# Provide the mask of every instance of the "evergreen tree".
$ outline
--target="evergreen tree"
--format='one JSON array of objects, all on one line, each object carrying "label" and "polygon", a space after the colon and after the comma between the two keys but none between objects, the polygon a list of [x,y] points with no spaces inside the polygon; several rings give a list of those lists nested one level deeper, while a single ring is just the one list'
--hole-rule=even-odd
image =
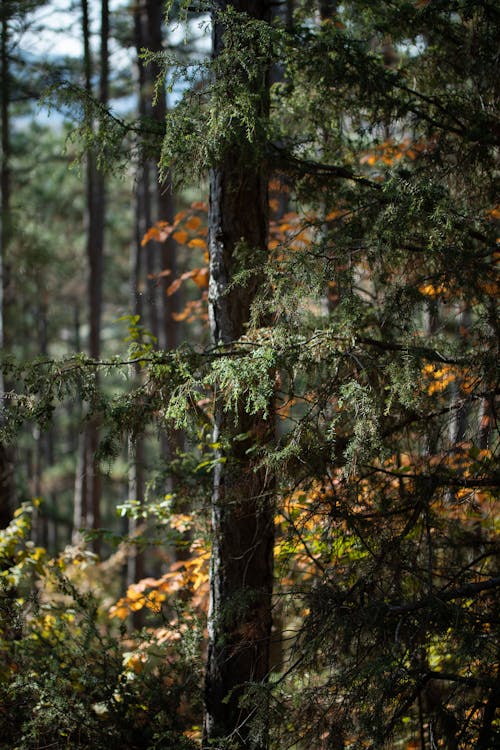
[{"label": "evergreen tree", "polygon": [[[494,719],[498,679],[494,605],[499,580],[494,562],[498,550],[491,507],[498,484],[498,434],[494,426],[498,352],[496,221],[497,217],[498,69],[492,46],[500,21],[491,3],[393,3],[382,6],[357,1],[339,6],[320,4],[317,17],[308,2],[297,7],[293,27],[286,30],[255,23],[229,3],[223,21],[232,33],[215,63],[205,99],[188,93],[167,128],[165,152],[177,173],[196,164],[206,169],[229,153],[235,174],[241,158],[247,166],[225,216],[245,215],[257,233],[260,219],[252,216],[261,199],[257,185],[248,196],[243,190],[255,164],[269,164],[296,202],[297,214],[278,226],[267,262],[255,250],[261,242],[242,242],[237,276],[221,299],[229,326],[225,341],[233,346],[213,363],[227,424],[238,419],[242,398],[250,421],[271,398],[269,373],[276,371],[280,384],[277,414],[284,422],[278,450],[267,444],[256,474],[265,467],[280,477],[283,564],[298,560],[310,583],[298,578],[300,597],[292,592],[288,619],[299,625],[286,673],[271,684],[278,718],[276,746],[301,739],[305,746],[381,747],[396,735],[408,742],[417,734],[421,746],[485,747],[497,741]],[[285,83],[273,87],[270,120],[256,116],[255,84],[264,74],[252,53],[256,46],[284,67]],[[218,245],[211,240],[212,300],[217,300]],[[215,523],[213,565],[235,525],[221,532]],[[228,455],[216,475],[228,472],[244,487]],[[302,697],[296,723],[291,717],[297,689]],[[219,232],[221,246],[233,236],[233,226]],[[243,455],[259,455],[259,439]],[[210,656],[207,702],[224,696],[210,693]],[[234,309],[247,328],[232,324]],[[214,332],[224,330],[212,311]],[[235,224],[234,236],[247,239],[241,227]],[[212,176],[212,196],[220,189]],[[285,602],[287,589],[275,592]],[[212,227],[222,221],[213,213]]]},{"label": "evergreen tree", "polygon": [[[213,59],[178,67],[185,93],[167,114],[161,166],[186,183],[209,176],[210,343],[160,353],[136,343],[124,367],[137,362],[147,376],[135,391],[103,396],[93,362],[82,358],[62,368],[50,361],[29,370],[26,397],[18,399],[13,420],[46,419],[61,383],[86,394],[107,427],[103,451],[150,421],[191,430],[193,474],[185,482],[187,500],[202,492],[212,470],[212,495],[201,505],[211,516],[211,564],[203,746],[219,748],[374,748],[489,750],[499,745],[498,496],[498,217],[498,37],[500,14],[493,3],[464,0],[294,3],[294,14],[282,23],[266,1],[215,3],[212,21]],[[127,613],[154,603],[166,638],[173,633],[168,619],[193,592],[192,559],[156,580],[146,578],[114,607]],[[186,745],[182,721],[160,740],[144,736],[147,747]],[[271,641],[271,613],[284,632]],[[213,439],[199,438],[209,423],[214,429]],[[152,707],[165,685],[158,683]],[[269,87],[270,71],[281,71]],[[168,54],[154,55],[171,66]],[[21,559],[34,560],[27,547]],[[10,577],[14,565],[4,556]]]},{"label": "evergreen tree", "polygon": [[[265,446],[272,436],[272,425],[267,418],[267,405],[248,415],[242,399],[229,414],[227,404],[215,380],[214,443],[218,444],[212,503],[212,545],[210,583],[209,638],[206,677],[205,715],[205,740],[208,744],[229,742],[231,747],[267,747],[265,728],[259,740],[249,740],[250,720],[255,711],[255,704],[241,704],[241,696],[250,683],[261,683],[268,677],[273,573],[274,511],[273,484],[270,473],[258,465],[254,452]],[[264,280],[261,272],[246,273],[258,263],[264,264],[267,253],[268,213],[268,175],[261,153],[256,153],[243,128],[235,128],[229,135],[223,151],[210,172],[209,239],[210,266],[209,311],[212,338],[222,357],[238,355],[238,343],[245,335],[257,291]],[[231,48],[231,29],[219,14],[225,4],[216,4],[212,21],[216,84],[226,96],[230,105],[237,106],[238,87],[245,86],[252,98],[252,117],[264,120],[268,111],[268,59],[257,34],[247,49],[253,68],[250,72],[235,58],[232,80],[219,79],[219,64]],[[231,5],[239,13],[245,13],[245,21],[270,22],[270,6],[267,1],[245,2]]]}]

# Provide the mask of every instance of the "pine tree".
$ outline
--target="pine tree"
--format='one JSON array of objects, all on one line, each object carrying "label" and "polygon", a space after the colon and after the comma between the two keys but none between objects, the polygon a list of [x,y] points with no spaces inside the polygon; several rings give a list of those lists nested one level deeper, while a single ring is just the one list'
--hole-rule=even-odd
[{"label": "pine tree", "polygon": [[[498,58],[495,53],[500,17],[495,4],[463,1],[296,3],[292,19],[271,21],[270,4],[259,2],[216,3],[213,16],[214,52],[212,60],[178,67],[185,87],[181,102],[167,113],[162,163],[181,180],[209,178],[210,344],[138,355],[146,382],[134,393],[110,397],[103,412],[112,439],[150,420],[214,423],[214,438],[200,449],[195,429],[193,454],[206,449],[214,479],[210,505],[212,533],[204,746],[220,748],[433,748],[486,750],[498,746],[498,509],[498,189]],[[16,419],[35,417],[55,399],[53,382],[76,377],[71,367],[57,373],[46,364],[50,377],[30,376],[30,397],[20,401]],[[284,627],[283,654],[270,665],[271,616]],[[77,362],[79,387],[93,394],[92,362]],[[269,87],[269,71],[280,69],[280,77]],[[196,470],[191,487],[205,485]]]},{"label": "pine tree", "polygon": [[[300,626],[290,654],[290,666],[271,692],[288,719],[277,725],[277,747],[301,737],[304,745],[340,747],[381,747],[395,736],[408,741],[417,733],[422,748],[439,740],[444,747],[485,746],[496,738],[493,718],[497,679],[494,603],[498,580],[493,562],[497,549],[490,507],[498,484],[498,436],[494,424],[498,350],[496,236],[498,72],[492,45],[500,18],[492,4],[396,2],[384,7],[355,1],[347,4],[301,4],[289,29],[252,24],[228,4],[224,21],[232,32],[216,60],[206,99],[187,95],[171,119],[165,146],[179,170],[192,164],[215,165],[228,154],[236,183],[234,204],[220,210],[224,182],[212,171],[211,295],[213,340],[227,343],[227,355],[216,360],[218,410],[224,402],[222,437],[243,402],[249,424],[271,397],[263,360],[278,371],[277,415],[284,423],[277,450],[267,443],[262,467],[278,475],[283,541],[278,563],[294,565],[299,589],[284,617]],[[222,217],[243,214],[257,233],[261,189],[244,190],[263,157],[294,201],[298,211],[277,226],[267,259],[256,253],[257,238],[240,245],[236,282],[227,272],[224,243],[248,237],[239,224],[225,228]],[[284,67],[284,82],[273,87],[269,120],[255,118],[255,84],[261,74],[250,51],[272,38],[272,61]],[[216,483],[213,564],[214,582],[221,548],[232,543],[234,525],[219,528]],[[245,486],[229,456],[215,474]],[[292,704],[301,690],[300,710],[294,724]],[[207,701],[211,701],[211,662],[209,655]],[[251,289],[251,298],[242,297],[241,283]],[[239,338],[238,358],[228,345]],[[239,465],[253,452],[246,444]],[[477,426],[487,426],[487,440]]]},{"label": "pine tree", "polygon": [[[273,575],[274,505],[272,481],[268,472],[258,465],[251,452],[271,439],[273,425],[261,410],[249,415],[241,400],[230,413],[216,382],[214,443],[219,444],[212,501],[212,543],[210,585],[209,637],[205,695],[205,743],[227,743],[236,748],[265,748],[267,743],[265,730],[260,739],[249,739],[250,720],[255,712],[255,705],[240,702],[250,683],[262,684],[268,677]],[[254,272],[251,277],[239,281],[237,273],[248,270],[248,262],[265,262],[268,226],[268,175],[261,156],[256,155],[244,131],[238,130],[230,134],[223,153],[210,172],[209,241],[210,262],[209,311],[212,340],[223,356],[238,355],[238,344],[245,335],[256,293],[263,280],[262,273]],[[255,118],[266,118],[268,108],[268,60],[258,59],[259,68],[250,75],[243,67],[234,71],[239,83],[251,88]],[[216,4],[213,16],[213,53],[216,64],[227,51],[230,41],[225,19],[219,16],[224,4]],[[269,23],[270,9],[268,1],[248,2],[231,4],[246,19]],[[259,56],[258,39],[251,55]],[[232,95],[230,83],[226,94]]]}]

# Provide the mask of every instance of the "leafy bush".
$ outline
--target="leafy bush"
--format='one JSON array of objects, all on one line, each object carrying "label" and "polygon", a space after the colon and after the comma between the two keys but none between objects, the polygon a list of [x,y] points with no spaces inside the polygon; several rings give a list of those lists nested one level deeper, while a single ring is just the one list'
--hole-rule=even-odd
[{"label": "leafy bush", "polygon": [[146,627],[139,633],[127,634],[125,626],[117,627],[107,612],[107,603],[100,593],[99,579],[103,576],[103,565],[84,549],[69,549],[56,559],[49,559],[44,551],[28,540],[33,507],[23,504],[8,528],[0,534],[0,750],[34,750],[41,747],[72,748],[151,750],[155,748],[185,750],[193,747],[197,731],[193,724],[199,711],[201,669],[198,660],[198,631],[191,620],[189,629],[182,627],[183,611],[178,612],[176,633],[172,628]]}]

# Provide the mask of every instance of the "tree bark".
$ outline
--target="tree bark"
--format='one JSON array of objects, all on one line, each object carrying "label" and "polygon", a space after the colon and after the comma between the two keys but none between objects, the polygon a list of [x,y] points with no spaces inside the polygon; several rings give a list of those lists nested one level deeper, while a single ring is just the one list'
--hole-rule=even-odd
[{"label": "tree bark", "polygon": [[[103,172],[98,167],[95,149],[89,148],[86,157],[86,224],[88,273],[89,334],[88,349],[90,357],[96,360],[100,359],[101,347],[102,289],[103,285],[104,265],[105,204],[106,200],[105,180]],[[99,427],[95,419],[91,419],[86,429],[86,434],[81,443],[81,449],[85,454],[79,459],[82,473],[82,482],[77,478],[75,496],[75,526],[84,526],[97,531],[101,525],[101,478],[99,464],[96,455],[99,443]],[[101,0],[101,34],[99,102],[105,106],[108,100],[108,89],[109,67],[108,57],[109,13],[108,0]],[[90,44],[90,29],[88,0],[82,0],[82,30],[84,53],[84,72],[86,93],[90,98],[93,94],[92,79],[92,58]],[[96,535],[93,540],[93,548],[97,554],[100,550],[100,539]],[[76,517],[77,513],[81,514],[80,524]],[[89,127],[94,128],[94,123],[90,122]],[[78,497],[78,492],[83,493],[82,497]]]},{"label": "tree bark", "polygon": [[[157,248],[160,254],[162,271],[170,271],[169,275],[162,276],[160,285],[161,303],[161,317],[158,334],[160,349],[169,350],[176,348],[179,342],[179,325],[174,319],[173,314],[179,311],[179,302],[182,292],[171,295],[167,295],[167,288],[177,275],[177,243],[171,235]],[[164,49],[164,22],[165,6],[163,0],[146,0],[147,22],[147,47],[158,53]],[[173,224],[175,212],[175,203],[169,171],[161,182],[157,160],[154,166],[156,189],[155,204],[158,220]],[[150,67],[151,84],[156,86],[156,97],[151,109],[151,115],[159,133],[164,133],[167,111],[167,94],[164,81],[166,72],[157,64],[152,63]],[[170,461],[183,449],[184,437],[181,431],[177,430],[169,433],[162,432],[160,436],[161,451],[166,464]],[[175,492],[175,480],[171,474],[167,480],[165,491]]]},{"label": "tree bark", "polygon": [[[162,278],[161,290],[162,294],[162,322],[159,332],[159,339],[160,347],[167,350],[175,348],[178,342],[178,327],[172,316],[172,312],[178,312],[178,295],[166,295],[166,289],[176,274],[177,267],[176,258],[176,243],[171,235],[161,244],[161,256],[162,270],[171,270],[171,275]],[[148,38],[146,47],[155,52],[161,52],[164,47],[164,19],[165,5],[163,0],[146,0]],[[151,64],[150,69],[151,83],[156,85],[156,97],[151,110],[152,117],[157,126],[159,134],[164,132],[167,108],[166,88],[164,82],[165,72],[156,64]],[[159,179],[158,167],[156,165],[156,207],[158,219],[162,221],[173,222],[175,210],[174,201],[169,175],[162,183]]]},{"label": "tree bark", "polygon": [[[143,270],[142,256],[144,251],[141,243],[142,237],[151,225],[150,214],[150,177],[149,164],[146,160],[137,167],[135,206],[135,236],[131,246],[130,271],[130,289],[133,314],[142,318],[143,310],[141,287]],[[130,434],[128,440],[128,496],[130,500],[137,501],[141,507],[144,501],[144,438],[142,434]],[[138,545],[131,545],[127,560],[125,585],[129,586],[144,577],[144,554]],[[144,114],[146,94],[144,90],[144,66],[138,57],[139,77],[139,116]],[[135,21],[136,41],[138,52],[141,45],[141,16],[138,9]],[[143,610],[138,610],[132,614],[132,626],[138,630],[143,626]],[[128,536],[134,539],[140,522],[132,516],[128,521]],[[139,364],[131,365],[131,377],[139,382],[141,377]],[[151,300],[148,295],[148,307],[150,307]]]},{"label": "tree bark", "polygon": [[[212,547],[208,628],[209,641],[206,672],[204,746],[217,747],[220,740],[230,738],[231,747],[264,749],[267,745],[267,730],[261,724],[258,735],[251,732],[250,724],[260,706],[265,705],[265,689],[242,703],[241,699],[249,685],[266,682],[269,669],[269,651],[272,619],[271,604],[273,580],[274,509],[272,480],[262,468],[257,468],[249,448],[270,440],[273,433],[272,420],[265,420],[262,415],[248,415],[241,404],[233,415],[224,411],[223,394],[216,393],[214,442],[223,445],[215,471],[212,501]],[[210,262],[209,314],[213,343],[227,349],[244,334],[250,315],[252,303],[263,277],[254,276],[242,285],[231,285],[235,271],[241,270],[245,247],[254,267],[259,256],[265,260],[267,241],[267,175],[263,164],[257,163],[251,147],[243,138],[236,139],[222,160],[210,173],[209,243]],[[242,2],[232,2],[234,8],[258,19],[270,20],[269,2]],[[224,44],[224,28],[215,14],[213,48],[215,56],[220,54]],[[260,116],[267,116],[267,88],[263,88],[256,98]],[[225,7],[226,3],[216,3],[217,10]]]},{"label": "tree bark", "polygon": [[[10,168],[11,149],[10,136],[10,72],[8,48],[9,32],[9,23],[7,3],[1,13],[0,47],[1,97],[0,113],[1,121],[0,205],[0,351],[4,352],[8,345],[5,332],[6,294],[7,284],[7,266],[6,253],[11,233],[11,221],[10,198],[11,191]],[[12,453],[11,449],[2,442],[0,446],[0,528],[6,527],[12,519],[14,508],[14,498]],[[3,367],[0,367],[0,424],[3,419],[3,411],[6,407],[5,401],[6,385],[3,372]]]}]

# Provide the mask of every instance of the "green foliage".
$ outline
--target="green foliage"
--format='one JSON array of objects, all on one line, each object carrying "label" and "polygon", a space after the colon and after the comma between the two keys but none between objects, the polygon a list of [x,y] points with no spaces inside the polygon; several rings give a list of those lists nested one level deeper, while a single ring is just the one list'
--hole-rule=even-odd
[{"label": "green foliage", "polygon": [[[269,123],[266,114],[255,103],[262,100],[262,91],[265,90],[267,71],[280,46],[280,31],[263,22],[246,17],[244,24],[240,14],[229,4],[225,10],[217,11],[217,21],[225,29],[225,45],[217,59],[196,65],[194,71],[180,67],[181,75],[194,84],[185,91],[181,101],[176,108],[168,113],[160,163],[164,174],[171,168],[179,184],[203,173],[222,158],[227,151],[237,145],[248,164],[260,161],[270,140]],[[171,59],[163,60],[166,66],[172,63]]]},{"label": "green foliage", "polygon": [[[162,158],[163,172],[172,167],[179,183],[203,176],[229,152],[247,165],[266,164],[291,217],[271,208],[277,239],[268,249],[239,246],[232,283],[243,283],[259,271],[264,277],[245,336],[230,346],[213,349],[184,345],[172,352],[158,352],[137,315],[123,316],[129,322],[129,355],[96,362],[80,355],[56,363],[45,357],[24,366],[5,356],[4,375],[13,385],[2,426],[4,439],[12,439],[26,423],[48,428],[63,404],[76,398],[102,426],[101,457],[119,456],[125,439],[143,434],[150,426],[186,430],[187,446],[166,467],[177,482],[175,497],[120,503],[120,512],[135,520],[157,519],[164,541],[177,538],[161,526],[194,498],[205,507],[211,473],[222,461],[231,466],[231,444],[210,437],[214,394],[223,399],[227,418],[258,415],[277,427],[269,443],[248,431],[232,437],[236,447],[274,475],[277,509],[275,618],[286,634],[280,660],[267,686],[252,685],[242,700],[255,707],[254,737],[264,745],[269,713],[271,747],[358,749],[429,747],[488,750],[498,744],[497,492],[499,483],[498,386],[498,59],[496,48],[500,17],[493,3],[396,1],[391,3],[347,2],[320,24],[311,2],[298,3],[290,26],[252,22],[229,7],[218,19],[227,29],[226,46],[214,62],[181,63],[175,79],[188,85],[179,103],[168,113]],[[27,541],[30,511],[23,507],[2,537],[2,694],[7,747],[34,748],[51,742],[57,747],[191,747],[183,731],[200,722],[181,713],[185,698],[199,712],[197,644],[188,639],[151,646],[136,639],[130,648],[106,621],[102,601],[82,593],[67,571]],[[85,148],[93,146],[109,115],[80,100]],[[269,66],[279,62],[282,79],[271,88],[269,114],[256,108]],[[105,161],[129,131],[117,122],[98,148]],[[18,250],[46,247],[45,235],[35,243],[36,227],[27,223]],[[84,555],[77,564],[94,574],[98,563]],[[243,615],[250,604],[243,593],[236,606]],[[145,57],[170,66],[172,55]]]},{"label": "green foliage", "polygon": [[[248,354],[243,351],[242,356],[227,356],[223,355],[215,359],[212,364],[212,371],[207,380],[207,384],[214,386],[217,384],[225,393],[225,410],[236,412],[240,403],[244,403],[247,413],[252,414],[261,413],[266,420],[269,416],[269,407],[275,386],[274,371],[276,360],[275,350],[270,346],[257,346]],[[243,347],[246,342],[242,341]]]},{"label": "green foliage", "polygon": [[[196,634],[191,619],[188,633],[180,641],[162,640],[151,627],[131,638],[116,632],[107,614],[102,585],[109,587],[94,556],[82,549],[70,549],[52,561],[29,541],[31,506],[23,506],[10,526],[0,533],[0,688],[2,707],[0,718],[0,747],[7,749],[32,750],[48,744],[56,748],[129,748],[148,750],[156,748],[191,748],[195,746],[188,736],[197,708],[200,669]],[[178,626],[182,629],[182,615],[180,611]]]}]

